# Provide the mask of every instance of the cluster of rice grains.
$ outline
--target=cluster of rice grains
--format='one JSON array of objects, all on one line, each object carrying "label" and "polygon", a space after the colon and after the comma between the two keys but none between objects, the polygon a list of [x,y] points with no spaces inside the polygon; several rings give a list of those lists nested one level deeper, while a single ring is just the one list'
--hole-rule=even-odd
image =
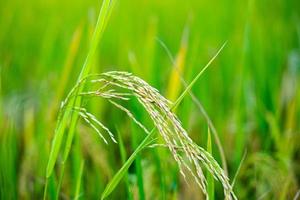
[{"label": "cluster of rice grains", "polygon": [[[125,72],[110,71],[110,72],[94,75],[90,75],[78,82],[78,83],[71,91],[62,105],[61,110],[62,112],[69,99],[77,95],[80,95],[84,97],[93,96],[101,97],[107,99],[113,105],[124,112],[149,135],[150,133],[132,114],[129,110],[119,104],[115,100],[128,100],[134,95],[140,103],[146,110],[149,114],[155,125],[155,126],[165,141],[165,146],[169,148],[174,158],[178,164],[181,174],[185,177],[185,172],[189,172],[195,180],[202,190],[204,194],[208,197],[206,190],[207,181],[200,165],[203,165],[214,177],[222,183],[224,190],[225,199],[237,199],[234,193],[227,177],[222,169],[213,157],[206,151],[194,143],[182,126],[179,120],[172,111],[174,105],[160,94],[156,89],[152,87],[143,80],[129,73]],[[95,116],[90,113],[88,113],[86,109],[81,107],[82,108],[74,108],[85,121],[98,133],[105,143],[108,143],[97,127],[98,126],[107,132],[113,142],[116,142],[113,134],[102,123],[97,120]],[[84,82],[89,82],[93,84],[100,84],[97,90],[84,92],[77,94],[76,91]]]}]

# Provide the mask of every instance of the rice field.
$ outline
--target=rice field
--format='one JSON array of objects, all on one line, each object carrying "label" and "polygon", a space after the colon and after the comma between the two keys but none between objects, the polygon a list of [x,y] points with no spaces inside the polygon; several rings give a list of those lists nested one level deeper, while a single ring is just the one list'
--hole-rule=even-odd
[{"label": "rice field", "polygon": [[29,1],[13,0],[1,0],[0,5],[0,199],[78,199],[179,200],[224,199],[228,200],[243,199],[300,199],[300,2],[293,0],[260,1],[256,0],[191,0],[185,1],[163,0],[90,0],[82,1],[60,0]]}]

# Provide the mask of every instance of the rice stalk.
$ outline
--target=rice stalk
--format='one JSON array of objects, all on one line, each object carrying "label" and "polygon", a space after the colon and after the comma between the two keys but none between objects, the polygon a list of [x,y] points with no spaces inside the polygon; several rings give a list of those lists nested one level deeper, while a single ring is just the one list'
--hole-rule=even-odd
[{"label": "rice stalk", "polygon": [[[172,154],[179,167],[181,174],[185,177],[186,172],[190,173],[207,198],[207,181],[203,172],[202,167],[203,166],[211,173],[216,180],[220,181],[224,189],[224,194],[226,199],[236,199],[236,197],[232,190],[229,180],[223,170],[211,155],[206,150],[194,143],[182,126],[181,123],[177,117],[171,110],[171,106],[176,105],[180,102],[176,101],[174,104],[165,98],[154,88],[141,79],[127,72],[112,71],[96,75],[91,75],[85,79],[90,79],[90,83],[98,83],[102,84],[97,91],[87,92],[83,91],[80,95],[87,97],[96,96],[107,99],[115,106],[124,112],[147,133],[150,133],[142,124],[135,119],[129,110],[110,99],[128,100],[131,95],[135,97],[148,113],[155,126],[163,138],[166,145]],[[101,128],[105,127],[93,115],[89,113],[83,108],[76,108],[81,116],[95,129],[92,122],[96,122]],[[112,140],[114,141],[113,134],[106,128],[104,128],[109,134]],[[73,94],[71,89],[71,93],[67,96],[72,98]],[[126,95],[126,99],[122,98]],[[83,82],[80,80],[79,84]]]}]

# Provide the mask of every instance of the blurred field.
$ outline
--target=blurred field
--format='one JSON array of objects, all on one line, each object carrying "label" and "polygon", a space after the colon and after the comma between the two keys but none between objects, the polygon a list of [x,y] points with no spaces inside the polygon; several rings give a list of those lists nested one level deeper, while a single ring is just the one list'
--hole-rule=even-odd
[{"label": "blurred field", "polygon": [[[300,188],[300,2],[296,0],[232,0],[192,0],[188,1],[160,0],[118,0],[100,43],[90,73],[98,73],[114,70],[128,71],[142,78],[157,89],[170,100],[175,101],[184,89],[174,68],[175,64],[188,84],[227,40],[227,45],[191,90],[202,104],[215,126],[225,153],[229,177],[232,181],[240,165],[233,190],[240,199],[297,199]],[[45,185],[45,172],[60,104],[76,81],[87,54],[99,11],[102,2],[94,0],[79,1],[61,0],[28,1],[14,0],[0,0],[0,171],[0,199],[42,199]],[[146,135],[121,112],[98,98],[82,102],[86,108],[110,129],[122,143],[106,145],[92,129],[81,119],[78,123],[70,155],[67,163],[59,199],[73,199],[79,191],[78,199],[96,199],[100,197],[107,183]],[[108,199],[205,199],[195,182],[187,184],[180,175],[176,164],[169,152],[161,148],[146,148],[130,167],[126,177]],[[175,112],[191,137],[198,145],[207,148],[207,122],[190,96],[186,96]],[[154,126],[146,112],[133,100],[126,105],[138,119],[150,129]],[[60,156],[56,168],[56,174],[49,182],[49,199],[55,199],[60,171]],[[221,157],[214,139],[212,139],[212,153],[221,165]],[[223,199],[222,187],[215,181],[215,199]],[[174,64],[170,58],[169,51],[175,59]]]}]

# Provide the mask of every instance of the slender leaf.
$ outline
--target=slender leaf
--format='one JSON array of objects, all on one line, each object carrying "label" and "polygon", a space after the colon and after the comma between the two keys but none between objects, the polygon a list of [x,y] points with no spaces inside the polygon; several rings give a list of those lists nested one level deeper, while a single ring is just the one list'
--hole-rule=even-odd
[{"label": "slender leaf", "polygon": [[[208,184],[207,188],[208,192],[208,196],[210,200],[214,200],[215,199],[214,196],[214,178],[212,174],[208,172],[207,173],[207,180]],[[211,134],[210,129],[208,126],[207,142],[207,152],[211,154],[212,154],[212,149]]]}]

